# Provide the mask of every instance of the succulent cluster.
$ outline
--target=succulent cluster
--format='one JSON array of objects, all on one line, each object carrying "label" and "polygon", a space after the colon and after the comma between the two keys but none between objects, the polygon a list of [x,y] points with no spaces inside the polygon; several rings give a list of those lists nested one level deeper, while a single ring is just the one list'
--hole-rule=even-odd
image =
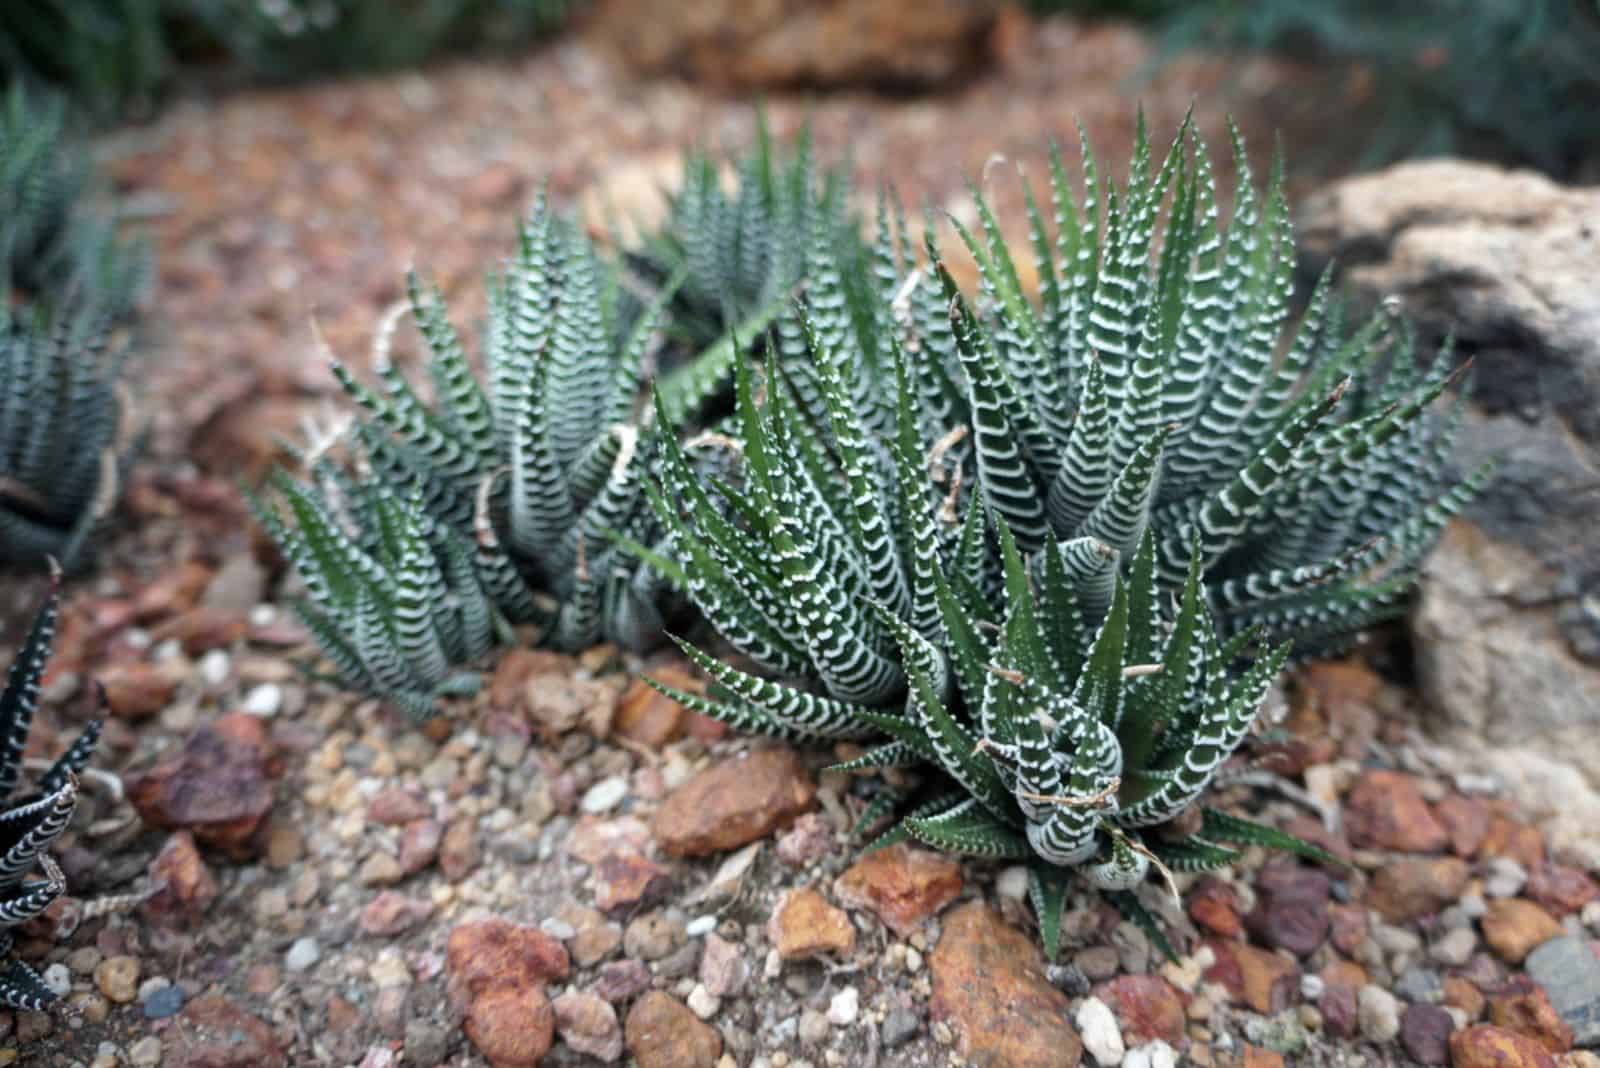
[{"label": "succulent cluster", "polygon": [[1404,344],[1378,344],[1392,325],[1380,318],[1346,337],[1322,283],[1285,347],[1293,249],[1278,175],[1258,194],[1236,142],[1239,187],[1231,220],[1219,222],[1210,163],[1196,131],[1187,123],[1157,167],[1142,130],[1126,186],[1101,189],[1087,145],[1081,199],[1057,159],[1052,178],[1053,235],[1027,189],[1041,306],[1031,305],[984,198],[977,198],[982,238],[961,232],[980,270],[977,306],[955,286],[930,235],[926,265],[912,263],[886,217],[856,292],[877,290],[865,308],[829,270],[812,273],[792,331],[779,328],[760,383],[740,364],[737,481],[703,485],[667,434],[654,500],[688,596],[727,642],[778,680],[739,671],[685,646],[719,686],[710,699],[672,695],[744,729],[794,738],[879,740],[854,766],[930,766],[952,784],[905,819],[898,832],[957,852],[1031,857],[1042,924],[1053,947],[1064,874],[1077,868],[1139,918],[1148,919],[1128,892],[1149,872],[1223,865],[1237,840],[1310,850],[1276,832],[1196,807],[1212,777],[1246,737],[1266,688],[1291,652],[1325,650],[1399,608],[1421,555],[1483,476],[1446,488],[1437,470],[1451,434],[1427,413],[1448,380],[1444,359],[1420,369]]},{"label": "succulent cluster", "polygon": [[477,380],[439,292],[411,279],[410,309],[426,345],[435,402],[430,406],[388,359],[386,339],[376,350],[376,389],[336,362],[335,374],[360,411],[347,438],[354,465],[338,465],[327,452],[307,457],[310,485],[279,479],[294,522],[286,523],[276,505],[261,504],[258,513],[306,584],[303,614],[345,682],[392,698],[417,717],[430,714],[435,696],[468,685],[458,667],[483,654],[506,623],[538,623],[550,644],[573,650],[606,638],[634,648],[659,640],[662,584],[653,567],[635,564],[617,544],[623,537],[649,547],[654,523],[640,488],[653,441],[634,421],[641,371],[671,288],[641,309],[582,233],[541,205],[521,228],[517,253],[490,284],[488,323],[482,341],[487,385]]},{"label": "succulent cluster", "polygon": [[[0,955],[10,951],[14,928],[39,915],[65,891],[64,877],[46,851],[70,824],[78,798],[77,774],[89,760],[98,739],[99,722],[91,722],[65,753],[44,773],[30,793],[12,798],[21,780],[22,758],[38,702],[40,679],[50,655],[59,604],[54,590],[34,620],[19,652],[9,668],[5,688],[0,695]],[[0,966],[0,1005],[16,1010],[36,1011],[47,1007],[57,996],[28,964],[13,957]],[[28,879],[36,866],[43,871],[44,879]]]},{"label": "succulent cluster", "polygon": [[[883,196],[870,242],[850,226],[842,184],[813,182],[807,149],[779,169],[764,138],[729,194],[710,165],[697,161],[675,206],[674,235],[653,240],[634,262],[662,283],[643,310],[584,238],[541,206],[523,229],[517,255],[492,285],[484,348],[488,387],[479,386],[438,295],[412,282],[411,310],[430,351],[431,406],[377,350],[377,390],[334,368],[362,413],[351,435],[354,470],[318,451],[306,458],[313,485],[281,484],[295,523],[264,507],[263,520],[306,580],[306,618],[346,681],[385,694],[419,717],[464,683],[458,667],[490,645],[500,621],[539,621],[554,644],[573,649],[603,636],[639,645],[662,628],[661,595],[672,587],[756,670],[741,670],[679,642],[715,683],[709,696],[666,693],[742,729],[799,740],[867,743],[846,769],[920,768],[917,796],[879,792],[867,820],[902,809],[885,842],[910,837],[943,850],[1028,860],[1045,943],[1055,953],[1068,878],[1074,871],[1162,939],[1135,890],[1152,875],[1225,866],[1249,843],[1325,856],[1297,839],[1207,806],[1207,789],[1250,732],[1266,692],[1290,656],[1325,652],[1401,609],[1422,555],[1487,473],[1450,485],[1442,474],[1454,424],[1431,410],[1452,379],[1449,355],[1417,361],[1404,328],[1385,315],[1347,331],[1324,277],[1291,330],[1293,247],[1279,166],[1259,191],[1235,134],[1233,211],[1224,223],[1206,147],[1189,121],[1158,160],[1142,127],[1125,184],[1102,183],[1087,143],[1081,189],[1054,155],[1046,214],[1025,182],[1036,303],[983,195],[975,193],[977,233],[956,227],[979,272],[975,300],[956,284],[926,223],[920,260],[899,205]],[[740,326],[658,383],[651,412],[634,413],[653,335],[707,338]],[[714,398],[732,378],[731,417],[707,426]]]}]

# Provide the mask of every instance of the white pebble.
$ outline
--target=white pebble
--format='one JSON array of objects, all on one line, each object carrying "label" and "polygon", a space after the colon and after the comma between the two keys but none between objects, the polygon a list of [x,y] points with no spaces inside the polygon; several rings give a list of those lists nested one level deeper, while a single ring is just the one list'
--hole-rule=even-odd
[{"label": "white pebble", "polygon": [[65,997],[71,990],[71,974],[69,969],[65,964],[57,962],[44,969],[41,977],[46,987],[50,989],[58,997]]},{"label": "white pebble", "polygon": [[1111,1009],[1099,998],[1091,997],[1084,1000],[1076,1014],[1075,1021],[1084,1047],[1102,1068],[1116,1068],[1123,1060],[1126,1050],[1119,1026]]},{"label": "white pebble", "polygon": [[696,983],[685,1002],[689,1009],[701,1020],[709,1020],[716,1015],[720,1008],[720,999],[710,993],[703,983]]},{"label": "white pebble", "polygon": [[162,1042],[157,1036],[146,1036],[133,1044],[128,1051],[129,1064],[135,1068],[153,1068],[160,1064],[162,1056]]},{"label": "white pebble", "polygon": [[274,605],[268,604],[258,604],[249,611],[247,617],[252,626],[263,627],[273,624],[277,617],[277,611]]},{"label": "white pebble", "polygon": [[1600,935],[1600,899],[1596,899],[1585,904],[1580,915],[1583,924],[1592,932]]},{"label": "white pebble", "polygon": [[619,776],[613,776],[596,783],[587,790],[580,803],[581,810],[588,814],[598,814],[603,813],[617,806],[627,796],[628,786],[626,778]]},{"label": "white pebble", "polygon": [[547,917],[540,922],[540,929],[546,934],[560,941],[570,940],[576,936],[577,931],[571,924],[554,917]]},{"label": "white pebble", "polygon": [[827,1013],[828,1020],[835,1026],[844,1027],[851,1025],[856,1021],[859,1009],[859,995],[855,986],[846,987],[835,994],[831,1000]]},{"label": "white pebble", "polygon": [[1449,931],[1430,946],[1428,954],[1431,960],[1442,964],[1456,966],[1463,965],[1469,960],[1477,945],[1477,936],[1470,927],[1458,927]]},{"label": "white pebble", "polygon": [[1305,1001],[1314,1003],[1321,997],[1325,990],[1324,980],[1318,975],[1308,973],[1302,976],[1300,983],[1301,996]]},{"label": "white pebble", "polygon": [[285,957],[285,966],[289,971],[296,972],[304,971],[316,964],[320,960],[321,952],[317,940],[309,936],[300,938],[292,944]]},{"label": "white pebble", "polygon": [[202,681],[208,688],[220,687],[227,679],[231,670],[231,660],[228,653],[220,649],[214,649],[205,653],[199,661],[198,670]]},{"label": "white pebble", "polygon": [[1399,1001],[1392,993],[1374,984],[1366,984],[1358,991],[1357,1016],[1362,1036],[1375,1043],[1384,1043],[1394,1040],[1400,1029]]},{"label": "white pebble", "polygon": [[1494,857],[1488,862],[1484,890],[1486,897],[1501,899],[1515,897],[1520,893],[1528,879],[1528,873],[1516,860],[1505,857]]},{"label": "white pebble", "polygon": [[1145,1045],[1129,1050],[1122,1063],[1122,1068],[1176,1068],[1178,1061],[1178,1055],[1172,1047],[1163,1041],[1155,1040]]},{"label": "white pebble", "polygon": [[685,927],[686,935],[691,938],[700,937],[710,933],[715,930],[718,921],[716,915],[708,914],[696,918],[688,922]]},{"label": "white pebble", "polygon": [[269,682],[257,685],[248,692],[241,706],[246,713],[263,718],[270,718],[279,711],[282,701],[282,689],[278,684]]},{"label": "white pebble", "polygon": [[996,891],[1000,897],[1021,901],[1027,898],[1029,891],[1029,875],[1025,866],[1016,865],[1004,869],[999,875],[995,883]]}]

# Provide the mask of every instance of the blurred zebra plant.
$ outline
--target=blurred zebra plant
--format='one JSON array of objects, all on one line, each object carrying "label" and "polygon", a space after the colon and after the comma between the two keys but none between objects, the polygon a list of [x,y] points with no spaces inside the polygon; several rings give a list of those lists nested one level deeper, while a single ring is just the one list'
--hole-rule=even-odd
[{"label": "blurred zebra plant", "polygon": [[110,345],[103,330],[88,316],[50,316],[41,309],[17,315],[0,306],[0,563],[42,567],[52,557],[71,571],[88,558],[98,532],[116,504],[137,442],[126,431],[126,404],[116,384],[125,349]]},{"label": "blurred zebra plant", "polygon": [[373,389],[336,361],[333,371],[360,412],[349,435],[354,471],[323,454],[309,457],[310,484],[278,479],[292,522],[275,507],[260,503],[257,514],[306,583],[303,616],[347,684],[384,694],[416,716],[428,715],[436,695],[463,688],[458,666],[483,654],[505,623],[539,623],[552,645],[577,650],[606,638],[636,648],[657,641],[662,627],[657,601],[664,588],[650,567],[636,565],[614,544],[619,535],[652,544],[651,517],[639,489],[653,437],[641,437],[633,420],[644,361],[673,284],[642,310],[635,307],[586,238],[541,203],[521,229],[517,254],[491,283],[484,344],[487,384],[476,378],[439,292],[410,279],[410,310],[426,344],[435,400],[430,406],[388,359],[387,322],[375,350],[379,387]]},{"label": "blurred zebra plant", "polygon": [[0,100],[0,289],[16,291],[27,303],[44,305],[60,316],[86,308],[101,320],[119,320],[132,311],[150,277],[148,250],[139,242],[121,237],[115,222],[92,209],[88,202],[94,178],[83,149],[71,141],[63,99],[27,90],[21,83],[13,85]]},{"label": "blurred zebra plant", "polygon": [[1127,188],[1101,191],[1087,147],[1085,207],[1077,207],[1058,159],[1051,185],[1058,235],[1051,240],[1029,195],[1043,306],[1029,304],[986,201],[977,198],[984,239],[967,237],[983,283],[977,308],[957,289],[930,238],[927,268],[912,263],[885,209],[871,259],[849,287],[822,271],[808,280],[804,303],[782,321],[758,386],[753,368],[737,367],[739,478],[704,483],[667,433],[652,497],[681,586],[728,643],[777,680],[733,669],[684,645],[717,686],[710,697],[671,696],[743,729],[797,739],[877,742],[853,767],[932,765],[954,786],[913,811],[895,833],[955,851],[1030,858],[1042,926],[1053,951],[1066,873],[1078,869],[1148,928],[1151,920],[1129,891],[1151,872],[1217,867],[1235,856],[1228,843],[1257,843],[1321,855],[1274,830],[1203,808],[1203,790],[1248,732],[1267,688],[1291,652],[1325,648],[1400,607],[1418,560],[1485,473],[1446,490],[1440,471],[1451,429],[1432,425],[1426,409],[1448,384],[1444,360],[1421,370],[1403,343],[1382,347],[1383,319],[1344,339],[1323,281],[1281,357],[1292,252],[1277,171],[1264,196],[1253,191],[1241,147],[1235,215],[1223,230],[1203,145],[1187,122],[1156,174],[1142,129]]}]

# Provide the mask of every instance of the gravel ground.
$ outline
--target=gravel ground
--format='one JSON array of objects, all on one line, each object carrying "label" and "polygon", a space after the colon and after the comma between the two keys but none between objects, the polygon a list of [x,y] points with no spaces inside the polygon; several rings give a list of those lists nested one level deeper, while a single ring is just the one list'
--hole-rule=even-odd
[{"label": "gravel ground", "polygon": [[[275,604],[277,573],[253,545],[233,481],[260,472],[331,388],[308,340],[314,315],[337,352],[358,353],[413,260],[471,301],[482,269],[506,248],[513,218],[543,178],[567,204],[593,186],[640,215],[687,145],[743,145],[753,130],[749,105],[672,83],[633,83],[570,40],[509,65],[458,65],[389,79],[180,102],[152,127],[116,133],[101,146],[113,173],[149,217],[161,264],[160,295],[149,314],[142,396],[155,433],[102,571],[72,590],[36,744],[43,755],[87,712],[84,679],[105,681],[115,710],[100,765],[120,778],[95,783],[60,853],[77,901],[161,887],[138,909],[77,923],[73,902],[30,931],[19,949],[68,994],[65,1012],[0,1016],[0,1065],[487,1065],[582,1064],[805,1066],[1061,1065],[1123,1065],[1598,1064],[1582,1047],[1600,1043],[1600,964],[1585,942],[1600,934],[1600,840],[1541,831],[1538,813],[1419,736],[1412,696],[1357,661],[1311,667],[1291,681],[1224,801],[1321,842],[1351,865],[1327,870],[1252,853],[1228,876],[1186,880],[1186,910],[1165,903],[1181,959],[1165,963],[1141,934],[1087,895],[1073,903],[1060,966],[1040,962],[1018,871],[898,850],[860,862],[845,837],[864,784],[821,770],[840,754],[765,748],[688,714],[633,681],[640,670],[693,682],[679,660],[635,661],[603,647],[574,658],[524,650],[485,666],[493,683],[424,729],[304,676],[305,637]],[[1067,138],[1081,115],[1108,159],[1122,158],[1130,131],[1127,81],[1149,52],[1129,29],[1055,22],[1007,48],[996,71],[939,99],[774,97],[767,108],[779,132],[811,116],[824,154],[850,154],[865,186],[890,176],[905,196],[963,210],[962,181],[996,153],[1037,169],[1047,137]],[[1298,75],[1282,65],[1181,61],[1140,91],[1154,130],[1170,129],[1194,98],[1213,143],[1230,109],[1257,147],[1286,122]],[[5,595],[18,620],[39,584],[12,582]]]}]

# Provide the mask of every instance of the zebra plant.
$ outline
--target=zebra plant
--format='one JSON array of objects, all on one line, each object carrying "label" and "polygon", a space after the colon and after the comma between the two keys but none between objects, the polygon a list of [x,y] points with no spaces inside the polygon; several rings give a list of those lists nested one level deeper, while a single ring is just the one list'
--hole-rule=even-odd
[{"label": "zebra plant", "polygon": [[147,249],[118,235],[115,222],[92,210],[85,201],[91,187],[91,171],[81,150],[70,143],[63,100],[28,92],[19,82],[0,101],[0,287],[16,289],[29,303],[39,303],[61,311],[86,308],[106,319],[120,319],[133,309],[150,275]]},{"label": "zebra plant", "polygon": [[[709,699],[652,683],[690,708],[751,731],[802,741],[875,740],[866,753],[841,769],[931,766],[939,783],[878,845],[909,837],[945,851],[1027,861],[1045,945],[1054,958],[1070,874],[1078,872],[1165,947],[1165,938],[1133,892],[1151,872],[1211,870],[1237,859],[1231,843],[1256,843],[1326,859],[1318,850],[1280,832],[1204,806],[1202,797],[1219,768],[1243,741],[1288,652],[1287,642],[1268,646],[1258,626],[1221,643],[1203,595],[1196,551],[1176,599],[1160,591],[1153,534],[1143,534],[1126,580],[1115,547],[1092,535],[1056,543],[1039,553],[1031,575],[1003,518],[998,520],[1000,593],[987,596],[975,559],[991,551],[975,501],[958,524],[908,448],[916,440],[912,405],[902,401],[895,433],[885,442],[895,476],[892,499],[860,491],[864,441],[844,415],[846,397],[834,369],[824,362],[820,376],[845,476],[826,486],[821,450],[808,438],[798,404],[773,387],[758,411],[748,373],[738,376],[744,490],[698,488],[683,451],[668,443],[656,503],[670,529],[681,582],[730,642],[771,670],[812,680],[805,689],[732,668],[684,642],[679,645],[716,683]],[[875,805],[864,824],[885,812]]]},{"label": "zebra plant", "polygon": [[[8,953],[14,941],[13,929],[42,913],[66,889],[62,872],[46,852],[71,822],[78,798],[77,774],[85,766],[98,740],[99,722],[91,722],[65,753],[48,769],[30,794],[11,798],[20,781],[23,755],[39,697],[40,679],[50,654],[58,613],[58,595],[54,588],[32,623],[22,647],[10,666],[4,691],[0,695],[0,954]],[[28,963],[12,958],[0,968],[0,1004],[14,1010],[37,1011],[48,1007],[57,997]],[[44,879],[27,878],[36,866],[43,871]]]},{"label": "zebra plant", "polygon": [[615,542],[620,537],[651,544],[650,517],[639,489],[654,439],[640,435],[633,419],[643,364],[672,285],[643,310],[634,309],[586,237],[541,204],[521,228],[517,254],[491,283],[484,346],[488,385],[477,380],[438,291],[410,278],[410,309],[425,342],[436,401],[430,406],[387,358],[389,321],[376,346],[376,389],[335,361],[333,372],[360,411],[349,434],[357,469],[341,468],[325,453],[312,458],[310,484],[279,479],[292,523],[273,507],[258,507],[262,521],[306,583],[305,619],[345,682],[392,697],[413,715],[429,715],[436,696],[467,685],[457,667],[483,653],[506,623],[539,623],[552,645],[578,649],[605,638],[638,648],[656,640],[662,627],[656,599],[664,591],[650,566],[634,566]]},{"label": "zebra plant", "polygon": [[52,557],[71,570],[85,558],[102,523],[117,502],[127,464],[135,450],[123,432],[124,408],[116,383],[124,350],[109,347],[104,331],[85,316],[52,318],[41,309],[17,317],[0,307],[0,563],[39,567]]},{"label": "zebra plant", "polygon": [[[1129,888],[1149,873],[1226,864],[1234,841],[1310,849],[1271,830],[1195,809],[1209,780],[1247,734],[1264,692],[1290,653],[1322,648],[1397,607],[1419,558],[1484,475],[1441,492],[1439,470],[1451,434],[1425,414],[1448,381],[1444,363],[1418,368],[1403,342],[1379,348],[1385,319],[1342,339],[1324,280],[1282,358],[1273,359],[1287,301],[1288,228],[1276,174],[1261,210],[1240,149],[1241,191],[1227,232],[1218,229],[1204,148],[1187,124],[1156,176],[1142,135],[1128,186],[1100,215],[1075,208],[1059,164],[1053,185],[1065,251],[1057,254],[1033,211],[1045,310],[1028,303],[983,199],[984,241],[971,239],[984,287],[976,308],[956,287],[932,246],[925,270],[909,262],[886,214],[864,280],[811,276],[803,304],[781,322],[758,388],[754,369],[737,367],[739,477],[701,484],[686,452],[665,435],[653,498],[681,587],[725,640],[764,671],[745,674],[685,646],[718,687],[711,697],[672,696],[743,729],[797,739],[877,742],[855,767],[931,764],[960,788],[913,812],[898,831],[949,849],[1034,859],[1036,897],[1047,940],[1054,944],[1064,871],[1079,868],[1145,923]],[[1166,189],[1176,189],[1159,243],[1154,223]]]},{"label": "zebra plant", "polygon": [[659,231],[647,234],[630,259],[643,274],[659,279],[680,274],[683,280],[670,307],[671,330],[687,341],[698,358],[666,371],[658,385],[668,410],[676,420],[693,414],[730,390],[733,361],[792,304],[803,281],[815,272],[829,270],[828,260],[838,257],[860,258],[865,252],[850,204],[851,189],[844,171],[817,171],[809,128],[803,129],[788,151],[775,148],[764,114],[757,114],[755,149],[730,163],[734,178],[731,191],[724,182],[722,162],[702,152],[688,156],[665,223]]},{"label": "zebra plant", "polygon": [[1454,422],[1431,419],[1428,408],[1451,381],[1448,352],[1426,365],[1416,359],[1408,334],[1384,314],[1347,333],[1324,274],[1297,328],[1287,334],[1295,256],[1279,161],[1264,191],[1256,191],[1242,142],[1232,130],[1237,181],[1232,218],[1222,226],[1208,151],[1189,120],[1156,168],[1142,121],[1127,185],[1102,189],[1086,138],[1081,204],[1054,152],[1050,185],[1054,237],[1025,181],[1023,188],[1041,300],[1037,308],[1025,298],[1013,257],[982,194],[976,197],[981,237],[957,226],[980,271],[980,311],[968,307],[931,251],[941,299],[954,307],[954,359],[929,366],[931,373],[959,365],[960,377],[941,386],[964,403],[972,438],[971,465],[989,515],[1007,521],[1023,551],[1090,534],[1114,547],[1125,570],[1146,530],[1154,535],[1158,580],[1170,590],[1182,582],[1195,544],[1208,597],[1228,634],[1259,624],[1303,654],[1345,645],[1360,629],[1401,612],[1421,561],[1445,522],[1481,487],[1487,468],[1453,487],[1445,478]]}]

